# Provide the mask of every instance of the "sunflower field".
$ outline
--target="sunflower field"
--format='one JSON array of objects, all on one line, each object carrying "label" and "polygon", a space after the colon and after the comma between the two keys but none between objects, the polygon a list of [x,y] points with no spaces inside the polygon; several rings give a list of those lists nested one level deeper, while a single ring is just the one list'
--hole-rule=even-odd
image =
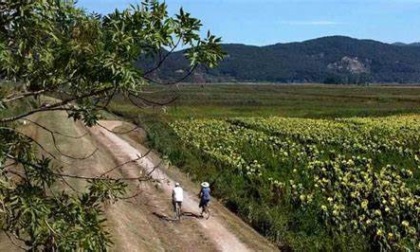
[{"label": "sunflower field", "polygon": [[205,163],[211,163],[215,169],[202,172],[212,182],[215,195],[228,207],[248,222],[258,231],[273,240],[283,249],[288,248],[295,250],[361,251],[420,251],[420,116],[416,115],[371,118],[312,119],[277,117],[251,117],[224,119],[192,119],[175,121],[169,125],[178,137],[181,145],[199,155]]}]

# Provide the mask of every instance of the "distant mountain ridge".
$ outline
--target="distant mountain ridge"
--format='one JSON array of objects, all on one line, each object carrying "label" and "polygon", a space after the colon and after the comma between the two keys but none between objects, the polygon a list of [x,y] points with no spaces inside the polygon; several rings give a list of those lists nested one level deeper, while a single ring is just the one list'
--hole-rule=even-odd
[{"label": "distant mountain ridge", "polygon": [[420,46],[420,42],[407,43],[399,42],[394,42],[396,43],[392,43],[392,45],[405,46]]},{"label": "distant mountain ridge", "polygon": [[[420,83],[420,43],[408,44],[389,44],[371,40],[361,40],[343,36],[331,36],[308,40],[303,42],[281,43],[261,47],[238,44],[223,44],[223,49],[229,54],[216,69],[199,68],[189,79],[189,81],[200,82],[211,82],[234,81],[302,83],[308,82],[327,83],[354,83],[358,84],[373,83]],[[184,69],[188,69],[188,62],[182,57],[183,51],[179,51],[170,56],[156,77],[173,80],[182,75]]]}]

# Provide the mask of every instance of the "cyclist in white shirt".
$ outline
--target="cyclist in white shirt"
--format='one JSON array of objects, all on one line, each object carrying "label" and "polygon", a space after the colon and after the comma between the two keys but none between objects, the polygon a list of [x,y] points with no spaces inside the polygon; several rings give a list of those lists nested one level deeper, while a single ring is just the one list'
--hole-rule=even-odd
[{"label": "cyclist in white shirt", "polygon": [[172,198],[173,208],[176,215],[176,212],[177,204],[181,213],[183,197],[183,190],[179,183],[177,182],[176,182],[172,192]]}]

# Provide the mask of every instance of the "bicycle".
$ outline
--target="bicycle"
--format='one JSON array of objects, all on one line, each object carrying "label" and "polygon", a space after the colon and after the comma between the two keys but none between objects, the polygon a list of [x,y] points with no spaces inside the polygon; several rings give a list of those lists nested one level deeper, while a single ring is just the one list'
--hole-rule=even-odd
[{"label": "bicycle", "polygon": [[198,195],[198,196],[200,199],[199,207],[201,207],[202,208],[201,217],[208,219],[209,219],[210,215],[210,211],[208,205],[208,204],[210,201],[210,184],[207,182],[202,182],[201,185],[201,189]]},{"label": "bicycle", "polygon": [[182,212],[181,207],[181,203],[183,202],[174,202],[175,212],[175,220],[181,221]]},{"label": "bicycle", "polygon": [[210,217],[210,212],[209,208],[208,203],[202,206],[202,210],[201,214],[202,218],[209,219]]}]

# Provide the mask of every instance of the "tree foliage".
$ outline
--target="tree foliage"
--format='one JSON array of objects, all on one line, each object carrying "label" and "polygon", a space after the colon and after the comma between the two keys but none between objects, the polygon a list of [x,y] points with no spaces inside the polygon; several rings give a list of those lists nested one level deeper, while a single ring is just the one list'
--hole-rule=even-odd
[{"label": "tree foliage", "polygon": [[[200,37],[201,22],[182,9],[173,17],[169,17],[166,4],[155,1],[146,1],[122,11],[117,10],[106,16],[87,12],[75,6],[74,1],[44,0],[1,0],[0,5],[0,77],[10,85],[1,82],[0,91],[0,226],[12,240],[18,240],[20,245],[29,250],[104,250],[111,242],[110,234],[103,229],[104,218],[101,205],[124,195],[127,185],[124,178],[113,178],[98,175],[90,178],[71,175],[52,165],[52,157],[42,157],[34,150],[35,141],[17,129],[20,120],[30,115],[42,112],[60,110],[68,112],[69,117],[81,121],[88,126],[96,125],[99,111],[105,109],[116,94],[139,98],[144,87],[167,58],[178,46],[189,47],[183,54],[190,63],[186,76],[198,65],[203,64],[213,68],[224,55],[219,44],[221,40],[210,33],[204,38]],[[87,180],[89,184],[83,193],[59,192],[52,189],[58,180],[66,176]],[[155,65],[147,69],[140,69],[133,64],[137,59],[150,57],[160,59]],[[60,98],[49,104],[38,104],[37,99],[41,94]],[[140,177],[129,180],[143,180],[148,178]]]}]

